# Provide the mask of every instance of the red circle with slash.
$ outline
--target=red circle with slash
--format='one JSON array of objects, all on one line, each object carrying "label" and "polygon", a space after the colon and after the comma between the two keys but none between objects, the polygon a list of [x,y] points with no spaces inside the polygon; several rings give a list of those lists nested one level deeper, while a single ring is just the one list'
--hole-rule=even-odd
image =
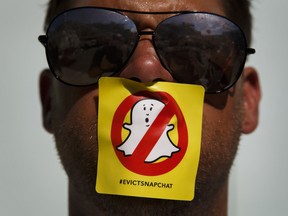
[{"label": "red circle with slash", "polygon": [[[169,94],[165,92],[155,92],[143,91],[135,94],[131,95],[124,99],[115,112],[112,123],[111,134],[111,140],[115,151],[118,158],[122,164],[124,166],[129,170],[140,175],[151,176],[161,175],[169,172],[175,168],[181,161],[185,155],[188,144],[188,135],[187,126],[182,111],[173,97]],[[165,106],[154,121],[134,151],[132,155],[126,157],[122,151],[117,150],[117,147],[123,143],[122,135],[122,131],[125,117],[127,114],[137,102],[144,99],[154,99],[163,102]],[[160,162],[148,163],[144,162],[146,158],[152,150],[161,135],[171,119],[175,115],[177,119],[178,137],[178,143],[177,147],[181,150],[172,154],[172,156]]]}]

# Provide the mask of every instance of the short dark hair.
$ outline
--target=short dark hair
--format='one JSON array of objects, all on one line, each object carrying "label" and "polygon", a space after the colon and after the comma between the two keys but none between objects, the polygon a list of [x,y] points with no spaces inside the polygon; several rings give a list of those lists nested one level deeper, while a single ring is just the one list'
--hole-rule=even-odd
[{"label": "short dark hair", "polygon": [[[251,4],[250,0],[223,0],[224,9],[226,14],[228,18],[232,20],[238,24],[244,32],[245,35],[248,43],[248,45],[250,45],[252,36],[252,18],[250,10],[251,6]],[[49,0],[47,13],[45,21],[45,29],[47,28],[48,24],[56,14],[56,13],[59,9],[60,5],[63,4],[63,0]]]}]

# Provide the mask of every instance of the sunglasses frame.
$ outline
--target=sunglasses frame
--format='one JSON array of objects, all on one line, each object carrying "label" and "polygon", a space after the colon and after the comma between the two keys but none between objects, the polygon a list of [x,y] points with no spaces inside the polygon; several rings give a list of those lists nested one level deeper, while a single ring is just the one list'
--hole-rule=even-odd
[{"label": "sunglasses frame", "polygon": [[[110,11],[115,12],[122,15],[130,20],[134,23],[134,21],[129,18],[125,13],[136,14],[151,15],[155,15],[176,14],[171,17],[186,14],[205,14],[217,16],[227,20],[234,24],[239,30],[243,36],[245,44],[245,59],[243,60],[243,64],[240,68],[242,72],[238,72],[238,75],[234,82],[219,91],[215,91],[211,92],[205,90],[205,93],[212,94],[224,92],[230,88],[235,85],[242,73],[248,55],[257,53],[254,48],[247,47],[247,40],[243,31],[239,25],[230,19],[224,16],[215,13],[199,11],[179,10],[181,11],[168,11],[158,12],[130,10],[103,7],[85,6],[83,7],[78,7],[65,10],[55,16],[50,22],[47,28],[45,35],[39,35],[38,40],[45,48],[46,56],[49,67],[55,78],[64,84],[72,86],[81,87],[97,85],[98,81],[96,83],[88,84],[84,85],[80,84],[79,85],[66,82],[59,77],[53,70],[53,68],[50,63],[48,52],[48,36],[50,27],[57,18],[62,15],[68,12],[81,9],[91,9],[91,8]],[[150,35],[153,37],[157,28],[155,30],[147,31],[137,31],[138,38],[134,48],[132,50],[131,54],[123,64],[121,68],[124,68],[128,61],[132,56],[139,41],[139,38],[143,35]],[[166,68],[173,77],[173,74],[165,66],[162,62],[160,57],[161,65]],[[112,76],[120,72],[120,71],[111,72]],[[161,24],[161,23],[167,19],[162,20],[157,26]],[[153,46],[156,47],[153,38]],[[159,54],[155,48],[157,55]],[[172,17],[167,18],[168,19]]]}]

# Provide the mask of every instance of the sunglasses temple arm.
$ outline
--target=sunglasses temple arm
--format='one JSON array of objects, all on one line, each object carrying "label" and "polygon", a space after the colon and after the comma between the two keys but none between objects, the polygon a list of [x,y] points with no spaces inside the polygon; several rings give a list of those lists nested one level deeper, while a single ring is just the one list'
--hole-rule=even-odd
[{"label": "sunglasses temple arm", "polygon": [[41,35],[38,37],[38,41],[45,47],[47,46],[47,36],[45,35]]},{"label": "sunglasses temple arm", "polygon": [[256,52],[256,50],[252,48],[247,48],[246,50],[248,55],[251,54],[255,54]]}]

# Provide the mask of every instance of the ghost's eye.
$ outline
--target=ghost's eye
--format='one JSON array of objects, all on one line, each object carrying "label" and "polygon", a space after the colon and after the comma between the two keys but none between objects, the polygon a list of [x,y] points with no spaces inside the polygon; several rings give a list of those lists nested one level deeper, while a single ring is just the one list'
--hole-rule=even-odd
[{"label": "ghost's eye", "polygon": [[145,110],[143,111],[146,111],[146,107],[142,108]]},{"label": "ghost's eye", "polygon": [[150,110],[151,112],[153,108],[151,106]]}]

